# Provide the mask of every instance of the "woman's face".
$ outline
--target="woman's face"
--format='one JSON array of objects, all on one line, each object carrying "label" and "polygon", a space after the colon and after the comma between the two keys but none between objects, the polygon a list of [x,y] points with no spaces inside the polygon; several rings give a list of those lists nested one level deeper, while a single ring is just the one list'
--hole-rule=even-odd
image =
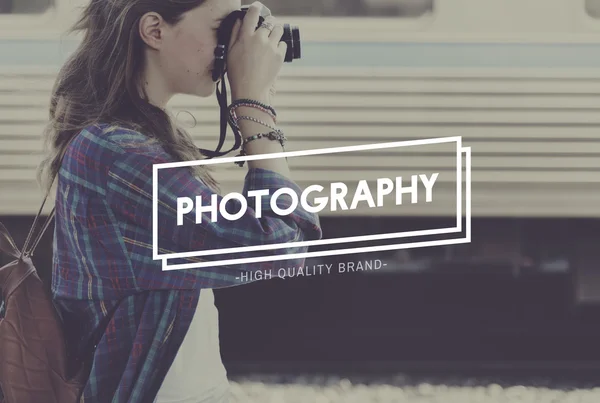
[{"label": "woman's face", "polygon": [[207,97],[214,93],[216,85],[212,79],[212,71],[214,60],[214,51],[217,44],[217,30],[223,18],[241,7],[241,0],[206,0],[202,5],[184,14],[180,22],[166,30],[159,52],[159,67],[165,78],[170,92]]}]

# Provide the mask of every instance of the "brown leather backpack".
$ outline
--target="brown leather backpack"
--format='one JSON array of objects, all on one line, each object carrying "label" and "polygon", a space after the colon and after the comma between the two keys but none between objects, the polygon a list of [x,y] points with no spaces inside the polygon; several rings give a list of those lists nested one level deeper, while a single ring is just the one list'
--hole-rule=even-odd
[{"label": "brown leather backpack", "polygon": [[[37,245],[54,217],[55,209],[53,208],[38,236],[32,241],[32,236],[48,195],[48,191],[20,252],[5,226],[0,223],[0,251],[16,260],[0,268],[0,290],[4,303],[4,317],[0,319],[0,403],[76,403],[86,381],[86,369],[83,362],[75,362],[69,363],[62,321],[46,288],[38,275],[31,258]],[[68,374],[70,364],[77,367],[73,377]]]}]

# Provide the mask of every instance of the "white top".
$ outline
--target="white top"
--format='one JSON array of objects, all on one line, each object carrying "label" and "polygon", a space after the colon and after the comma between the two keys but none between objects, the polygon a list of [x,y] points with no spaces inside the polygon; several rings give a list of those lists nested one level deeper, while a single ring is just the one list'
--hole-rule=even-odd
[{"label": "white top", "polygon": [[219,329],[218,312],[214,302],[214,295],[212,289],[201,289],[197,308],[189,329],[156,397],[155,403],[181,403],[220,402],[229,391],[229,385],[226,370],[222,362],[219,343]]}]

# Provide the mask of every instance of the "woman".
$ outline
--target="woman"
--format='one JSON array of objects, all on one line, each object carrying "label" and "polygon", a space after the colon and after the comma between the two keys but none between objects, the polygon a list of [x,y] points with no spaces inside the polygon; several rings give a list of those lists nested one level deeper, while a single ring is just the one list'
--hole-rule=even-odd
[{"label": "woman", "polygon": [[[211,76],[217,28],[224,17],[241,6],[238,0],[92,0],[75,28],[85,32],[80,46],[60,72],[53,94],[47,138],[51,152],[39,171],[50,187],[52,176],[58,172],[52,293],[65,322],[72,354],[90,363],[90,374],[81,400],[86,403],[125,402],[227,402],[228,390],[227,374],[221,362],[218,340],[218,319],[211,289],[238,285],[242,274],[275,266],[274,262],[161,271],[162,261],[153,259],[152,216],[153,164],[203,159],[188,134],[176,128],[165,107],[174,94],[190,94],[208,98],[216,88]],[[289,216],[276,215],[266,201],[260,215],[252,208],[254,200],[248,200],[248,211],[234,222],[219,217],[214,223],[206,212],[198,225],[193,210],[178,226],[176,213],[177,197],[201,197],[208,202],[219,187],[204,166],[158,170],[158,243],[161,254],[319,239],[321,235],[318,217],[299,206]],[[253,3],[242,23],[235,24],[227,60],[228,77],[233,103],[244,98],[250,101],[236,109],[237,117],[248,116],[238,122],[246,154],[280,153],[283,144],[254,136],[275,127],[276,116],[270,108],[273,86],[283,62],[287,45],[280,41],[284,30],[270,16],[257,31],[261,3]],[[290,176],[285,158],[249,161],[243,190],[286,188],[301,192]],[[210,255],[202,259],[178,258],[175,264],[272,254],[305,252],[305,247],[249,253]],[[281,207],[289,206],[291,198],[281,197]],[[240,204],[231,202],[233,212],[238,211]],[[285,264],[303,264],[301,258]]]}]

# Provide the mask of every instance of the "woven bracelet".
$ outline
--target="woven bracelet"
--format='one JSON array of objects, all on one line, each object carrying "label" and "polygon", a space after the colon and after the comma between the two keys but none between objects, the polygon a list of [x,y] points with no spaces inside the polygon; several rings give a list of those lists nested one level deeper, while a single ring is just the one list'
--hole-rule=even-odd
[{"label": "woven bracelet", "polygon": [[277,117],[270,109],[264,108],[264,107],[252,104],[240,104],[230,109],[230,114],[234,120],[235,120],[237,115],[236,110],[239,107],[248,107],[253,108],[259,110],[264,113],[265,113],[271,117],[276,124],[277,122]]},{"label": "woven bracelet", "polygon": [[273,141],[278,140],[283,147],[287,139],[281,130],[276,130],[266,133],[260,133],[249,137],[245,139],[242,144],[242,148],[250,142],[262,138],[266,138]]},{"label": "woven bracelet", "polygon": [[237,128],[238,127],[239,128],[238,120],[248,120],[262,125],[273,131],[277,131],[278,130],[274,127],[260,120],[253,117],[247,116],[239,116],[235,122]]},{"label": "woven bracelet", "polygon": [[[238,156],[243,156],[247,155],[245,149],[245,147],[249,142],[264,138],[268,139],[272,141],[279,141],[279,142],[285,152],[285,144],[287,139],[281,130],[276,130],[266,133],[260,133],[249,137],[244,140],[241,147],[241,150]],[[235,163],[242,168],[245,162],[245,161],[239,161]]]}]

